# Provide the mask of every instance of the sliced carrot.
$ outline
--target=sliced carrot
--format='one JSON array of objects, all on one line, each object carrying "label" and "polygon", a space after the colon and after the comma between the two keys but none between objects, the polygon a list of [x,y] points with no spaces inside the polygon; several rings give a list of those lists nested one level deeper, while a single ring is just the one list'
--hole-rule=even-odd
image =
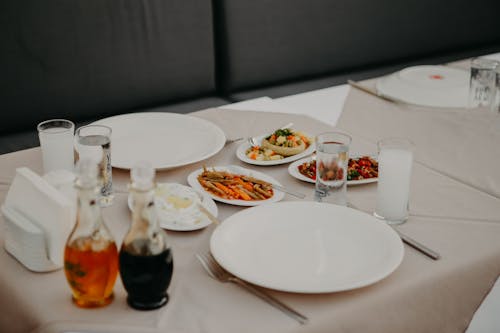
[{"label": "sliced carrot", "polygon": [[198,179],[203,188],[211,193],[223,198],[231,200],[236,199],[240,199],[249,201],[256,200],[264,200],[267,198],[272,196],[272,189],[266,191],[261,188],[262,184],[266,184],[265,182],[248,176],[232,174],[227,172],[216,172],[215,170],[211,171],[205,170],[203,174],[198,177]]},{"label": "sliced carrot", "polygon": [[252,199],[249,195],[244,192],[240,190],[237,187],[233,186],[235,187],[231,187],[233,191],[237,193],[243,200],[247,200],[248,201],[252,200]]},{"label": "sliced carrot", "polygon": [[230,199],[226,193],[212,184],[211,182],[206,182],[205,180],[199,179],[200,184],[208,191],[213,193],[223,198]]},{"label": "sliced carrot", "polygon": [[218,188],[223,191],[227,194],[234,197],[237,196],[233,190],[222,184],[218,182],[214,182],[214,185]]},{"label": "sliced carrot", "polygon": [[240,184],[246,189],[250,191],[253,191],[253,185],[249,183],[244,181],[239,177],[235,177],[235,180]]}]

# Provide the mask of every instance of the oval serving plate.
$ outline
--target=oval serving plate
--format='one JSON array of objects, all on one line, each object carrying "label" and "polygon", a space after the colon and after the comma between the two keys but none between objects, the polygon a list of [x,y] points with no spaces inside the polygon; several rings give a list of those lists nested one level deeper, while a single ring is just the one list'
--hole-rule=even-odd
[{"label": "oval serving plate", "polygon": [[[187,180],[189,185],[196,189],[208,194],[213,200],[229,204],[243,206],[255,206],[279,201],[283,199],[284,193],[273,188],[273,195],[271,198],[264,200],[253,200],[249,201],[236,199],[232,200],[222,198],[207,191],[203,187],[199,182],[197,178],[203,171],[203,169],[198,169],[190,174]],[[263,173],[234,165],[227,166],[218,166],[207,168],[208,169],[214,169],[217,171],[225,171],[234,174],[249,176],[277,185],[282,185],[277,180]]]},{"label": "oval serving plate", "polygon": [[[247,157],[246,152],[251,146],[249,142],[243,142],[237,149],[236,154],[239,159],[244,162],[249,164],[261,166],[268,166],[279,165],[289,163],[305,157],[311,154],[315,151],[315,145],[313,141],[306,150],[300,153],[295,155],[286,157],[282,159],[266,161],[260,161],[251,159]],[[257,137],[258,142],[262,142],[263,139],[269,135],[262,135]],[[310,139],[311,135],[306,134]]]},{"label": "oval serving plate", "polygon": [[[295,178],[305,182],[313,183],[313,185],[316,181],[300,173],[298,169],[299,166],[304,163],[312,160],[312,157],[307,157],[300,160],[298,160],[289,165],[288,170],[289,174]],[[347,181],[347,185],[350,186],[360,185],[365,184],[377,182],[379,178],[375,177],[374,178],[370,178],[358,180]],[[358,158],[362,156],[356,156],[352,158]],[[375,159],[375,157],[369,156]]]}]

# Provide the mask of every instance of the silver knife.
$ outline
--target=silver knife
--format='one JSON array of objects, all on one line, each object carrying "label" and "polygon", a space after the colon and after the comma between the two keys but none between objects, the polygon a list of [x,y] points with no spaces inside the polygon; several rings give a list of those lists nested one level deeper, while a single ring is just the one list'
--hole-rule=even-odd
[{"label": "silver knife", "polygon": [[436,260],[440,259],[440,254],[436,252],[408,236],[402,233],[394,227],[393,229],[396,231],[404,243],[405,243],[424,254],[431,258],[431,259]]},{"label": "silver knife", "polygon": [[[423,244],[404,234],[399,231],[396,227],[392,226],[392,228],[398,235],[402,241],[416,250],[420,252],[434,260],[437,260],[441,258],[440,254],[424,245]],[[361,209],[354,205],[350,202],[348,202],[348,207],[350,207],[357,210],[362,211]]]}]

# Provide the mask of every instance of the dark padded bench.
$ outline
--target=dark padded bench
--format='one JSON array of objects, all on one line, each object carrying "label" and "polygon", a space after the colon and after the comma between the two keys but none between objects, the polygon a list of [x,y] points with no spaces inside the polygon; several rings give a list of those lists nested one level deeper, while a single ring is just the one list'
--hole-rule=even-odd
[{"label": "dark padded bench", "polygon": [[423,0],[414,1],[384,0],[377,1],[359,0],[214,0],[216,19],[217,59],[219,88],[236,101],[262,96],[278,97],[345,83],[349,77],[357,80],[383,75],[414,64],[435,64],[500,51],[500,27],[498,16],[500,9],[500,0],[478,0],[473,3],[466,0],[445,1]]},{"label": "dark padded bench", "polygon": [[1,105],[0,138],[0,153],[39,145],[36,129],[37,123],[45,119],[66,118],[80,124],[108,116],[156,107],[161,111],[183,113],[229,103],[225,99],[218,97],[216,92],[212,8],[210,1],[198,0],[149,0],[145,1],[129,0],[29,0],[25,1],[3,0],[0,4],[0,42],[2,46],[0,54],[0,101]]},{"label": "dark padded bench", "polygon": [[389,73],[409,65],[440,63],[500,51],[500,27],[498,20],[500,0],[478,0],[472,4],[465,0],[410,0],[172,0],[2,0],[0,4],[0,154],[39,145],[35,126],[40,121],[53,118],[66,118],[74,121],[78,126],[104,117],[128,112],[153,111],[184,113],[246,99],[263,96],[278,97],[345,83],[348,78],[359,80]]}]

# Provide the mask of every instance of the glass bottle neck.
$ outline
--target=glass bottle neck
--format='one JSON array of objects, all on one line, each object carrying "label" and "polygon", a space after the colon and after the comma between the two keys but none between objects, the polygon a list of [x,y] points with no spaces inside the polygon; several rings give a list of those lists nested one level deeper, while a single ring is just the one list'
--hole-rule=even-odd
[{"label": "glass bottle neck", "polygon": [[141,229],[145,231],[148,230],[148,234],[156,231],[159,227],[156,215],[154,201],[154,189],[146,190],[140,190],[132,188],[131,191],[133,204],[132,217],[132,229]]},{"label": "glass bottle neck", "polygon": [[99,229],[102,222],[101,216],[101,212],[98,199],[98,189],[90,187],[91,188],[78,188],[77,211],[77,224],[81,231],[85,230],[88,232]]},{"label": "glass bottle neck", "polygon": [[166,239],[166,233],[160,227],[156,215],[156,209],[154,203],[154,189],[146,190],[137,189],[132,187],[131,192],[133,205],[132,210],[132,224],[129,231],[125,237],[122,244],[122,249],[132,254],[144,256],[155,255],[161,253],[168,247]]}]

